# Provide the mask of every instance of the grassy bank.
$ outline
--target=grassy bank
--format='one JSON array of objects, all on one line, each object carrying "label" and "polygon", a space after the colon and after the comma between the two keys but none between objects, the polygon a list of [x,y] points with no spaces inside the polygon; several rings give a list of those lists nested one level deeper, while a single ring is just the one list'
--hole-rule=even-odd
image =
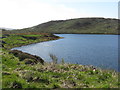
[{"label": "grassy bank", "polygon": [[23,33],[19,34],[3,34],[2,38],[1,39],[3,40],[1,40],[3,47],[3,48],[8,49],[10,49],[14,47],[17,47],[30,44],[40,42],[46,41],[59,39],[61,37],[56,36],[52,34],[42,33]]},{"label": "grassy bank", "polygon": [[[18,51],[19,55],[16,53],[11,53],[10,49],[14,47],[16,47],[33,43],[51,40],[59,39],[59,37],[57,37],[51,34],[40,34],[42,33],[37,34],[33,33],[35,34],[28,33],[30,34],[21,33],[23,34],[4,34],[1,39],[2,41],[3,51],[1,52],[2,56],[2,70],[3,68],[2,75],[3,75],[2,80],[2,87],[5,88],[55,88],[53,89],[58,88],[118,88],[118,87],[120,84],[118,81],[118,72],[117,72],[110,70],[104,70],[96,68],[92,66],[87,66],[75,64],[68,64],[64,63],[64,60],[61,60],[61,63],[57,64],[57,59],[55,62],[55,59],[56,55],[53,59],[53,62],[50,63],[44,62],[44,65],[39,62],[33,64],[29,63],[26,63],[26,61],[33,61],[34,63],[34,58],[31,58],[31,56],[25,56],[27,54],[23,53],[21,55]],[[24,55],[25,57],[23,58]]]}]

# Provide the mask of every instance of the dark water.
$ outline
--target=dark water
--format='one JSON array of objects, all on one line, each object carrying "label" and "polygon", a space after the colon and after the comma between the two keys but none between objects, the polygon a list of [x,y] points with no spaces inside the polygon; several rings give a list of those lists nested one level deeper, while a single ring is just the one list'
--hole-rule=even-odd
[{"label": "dark water", "polygon": [[19,50],[32,54],[37,55],[41,57],[46,61],[51,61],[49,54],[53,54],[57,56],[59,59],[59,63],[61,60],[61,58],[64,58],[64,61],[70,63],[80,64],[85,65],[92,65],[98,67],[106,68],[109,69],[113,69],[118,71],[118,35],[96,35],[78,34],[55,34],[57,35],[65,38],[57,40],[45,42],[34,44],[29,45],[16,48],[13,48]]}]

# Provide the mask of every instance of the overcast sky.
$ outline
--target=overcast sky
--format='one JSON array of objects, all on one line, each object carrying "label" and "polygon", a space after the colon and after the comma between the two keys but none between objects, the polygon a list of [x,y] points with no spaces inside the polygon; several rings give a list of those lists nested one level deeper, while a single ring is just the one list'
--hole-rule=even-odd
[{"label": "overcast sky", "polygon": [[97,17],[114,18],[118,18],[118,1],[120,0],[0,0],[0,27],[3,27],[16,29],[25,28],[40,24],[41,23],[46,22],[52,20],[62,20],[74,18],[89,17]]}]

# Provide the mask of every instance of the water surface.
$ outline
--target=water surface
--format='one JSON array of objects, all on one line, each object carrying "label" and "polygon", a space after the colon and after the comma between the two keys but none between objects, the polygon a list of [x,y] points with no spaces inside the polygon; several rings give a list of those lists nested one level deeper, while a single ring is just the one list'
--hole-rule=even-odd
[{"label": "water surface", "polygon": [[62,39],[56,40],[39,43],[29,45],[15,48],[14,49],[20,50],[24,52],[31,53],[29,54],[37,55],[41,57],[46,61],[50,62],[51,60],[49,56],[49,54],[53,54],[57,56],[59,60],[58,59],[59,63],[63,57],[64,59],[64,61],[68,63],[72,63],[86,65],[91,65],[104,68],[118,70],[118,35],[97,35],[79,34],[55,34],[61,37],[65,37]]}]

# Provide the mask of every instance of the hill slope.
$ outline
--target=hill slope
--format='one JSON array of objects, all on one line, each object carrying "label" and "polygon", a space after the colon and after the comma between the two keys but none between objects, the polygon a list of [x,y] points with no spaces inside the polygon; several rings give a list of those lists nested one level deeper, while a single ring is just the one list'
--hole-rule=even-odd
[{"label": "hill slope", "polygon": [[[3,35],[1,39],[2,44],[2,48],[0,48],[2,57],[2,60],[0,64],[0,69],[2,69],[2,71],[0,73],[0,88],[6,89],[7,88],[11,88],[11,90],[13,90],[19,88],[26,88],[30,89],[34,88],[35,90],[41,88],[49,88],[54,90],[61,88],[117,88],[120,86],[120,82],[118,80],[118,75],[120,73],[112,70],[103,70],[99,68],[97,68],[93,66],[82,65],[74,64],[68,64],[64,62],[64,59],[61,59],[61,63],[56,62],[58,61],[57,56],[56,56],[52,54],[50,56],[53,62],[43,62],[45,61],[41,58],[40,57],[16,50],[10,50],[11,48],[25,45],[38,42],[53,40],[58,39],[61,37],[57,37],[51,34],[47,34],[39,33],[35,34],[35,33],[23,33],[21,34],[14,34],[16,35],[7,34]],[[42,52],[41,50],[38,52]],[[2,82],[2,86],[1,84]]]},{"label": "hill slope", "polygon": [[101,18],[77,18],[77,19],[61,20],[55,21],[51,21],[41,24],[39,24],[39,25],[28,28],[20,29],[21,30],[9,31],[14,33],[19,32],[19,33],[28,32],[38,32],[42,33],[40,32],[45,33],[69,33],[73,34],[75,33],[82,34],[86,33],[84,34],[117,34],[118,32],[118,21],[117,19],[113,19],[107,18],[109,19]]}]

